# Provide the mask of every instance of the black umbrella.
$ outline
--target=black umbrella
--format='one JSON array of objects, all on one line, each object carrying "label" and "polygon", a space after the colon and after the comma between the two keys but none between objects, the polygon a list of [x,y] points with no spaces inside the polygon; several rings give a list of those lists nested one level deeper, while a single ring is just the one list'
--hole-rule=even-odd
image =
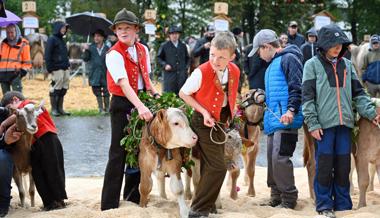
[{"label": "black umbrella", "polygon": [[66,17],[66,21],[70,26],[71,31],[76,34],[84,36],[88,36],[94,33],[97,29],[103,30],[106,35],[110,35],[114,33],[108,27],[112,25],[112,22],[109,20],[103,17],[92,12],[84,12],[82,13],[78,13],[68,17]]}]

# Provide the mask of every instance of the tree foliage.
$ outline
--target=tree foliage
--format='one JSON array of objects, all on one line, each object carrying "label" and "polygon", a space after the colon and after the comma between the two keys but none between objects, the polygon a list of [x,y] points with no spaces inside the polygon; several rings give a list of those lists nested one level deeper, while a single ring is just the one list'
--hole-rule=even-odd
[{"label": "tree foliage", "polygon": [[[91,11],[105,13],[108,19],[112,20],[117,12],[124,7],[132,11],[143,21],[143,14],[146,9],[156,9],[157,13],[156,25],[158,38],[156,42],[158,44],[165,40],[165,29],[173,24],[183,26],[183,37],[194,35],[198,36],[202,34],[206,25],[214,18],[213,9],[214,2],[227,2],[229,5],[229,16],[232,20],[231,28],[237,26],[241,27],[245,33],[249,33],[249,41],[251,41],[255,33],[263,28],[269,28],[275,30],[277,33],[286,32],[287,24],[290,20],[297,20],[300,26],[299,30],[302,33],[306,32],[313,24],[310,16],[325,9],[330,12],[340,21],[346,21],[349,25],[348,29],[352,34],[354,43],[361,40],[364,34],[371,34],[379,32],[378,17],[378,11],[380,11],[380,0],[368,0],[366,1],[354,0],[264,0],[157,0],[47,0],[36,0],[37,6],[37,14],[40,19],[40,26],[50,28],[49,21],[58,17],[62,12],[56,8],[62,9],[62,5],[70,5],[69,10],[73,13],[87,11]],[[8,0],[5,7],[19,15],[22,15],[21,8],[21,0]]]}]

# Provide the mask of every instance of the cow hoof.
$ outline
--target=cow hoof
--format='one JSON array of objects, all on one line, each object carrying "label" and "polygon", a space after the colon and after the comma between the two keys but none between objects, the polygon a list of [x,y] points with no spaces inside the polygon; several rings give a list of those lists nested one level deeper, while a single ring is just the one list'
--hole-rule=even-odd
[{"label": "cow hoof", "polygon": [[237,200],[238,197],[237,192],[233,192],[230,194],[230,198],[234,200]]},{"label": "cow hoof", "polygon": [[247,196],[251,197],[255,197],[256,195],[254,191],[249,192],[251,191],[249,191],[247,194]]},{"label": "cow hoof", "polygon": [[185,195],[185,200],[191,200],[192,199],[192,195],[191,192],[186,192]]}]

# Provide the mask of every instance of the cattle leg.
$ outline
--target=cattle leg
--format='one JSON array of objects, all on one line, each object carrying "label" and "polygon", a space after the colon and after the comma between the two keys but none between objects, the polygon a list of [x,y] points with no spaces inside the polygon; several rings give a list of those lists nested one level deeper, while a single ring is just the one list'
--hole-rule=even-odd
[{"label": "cattle leg", "polygon": [[19,191],[20,203],[21,207],[24,207],[25,205],[25,190],[23,184],[23,180],[22,176],[20,172],[16,167],[14,170],[13,177],[17,187]]},{"label": "cattle leg", "polygon": [[140,205],[141,207],[145,207],[147,206],[149,193],[151,192],[152,188],[152,180],[151,178],[152,170],[148,169],[145,169],[141,168],[141,172],[140,189]]},{"label": "cattle leg", "polygon": [[32,174],[33,173],[29,172],[29,192],[31,203],[31,207],[34,207],[35,205],[35,185],[34,180],[32,176]]},{"label": "cattle leg", "polygon": [[376,166],[377,173],[379,182],[380,182],[380,163],[377,163]]},{"label": "cattle leg", "polygon": [[248,157],[247,157],[248,155],[247,150],[245,154],[242,153],[244,164],[245,168],[244,181],[244,186],[248,186],[249,181],[248,170],[247,171],[248,167]]},{"label": "cattle leg", "polygon": [[366,191],[368,187],[369,182],[368,163],[366,159],[367,158],[357,158],[362,156],[359,153],[355,159],[357,170],[358,177],[359,191],[360,195],[359,196],[359,201],[358,208],[360,208],[366,206]]},{"label": "cattle leg", "polygon": [[369,185],[367,191],[367,192],[372,191],[374,191],[374,180],[377,166],[375,164],[371,163],[369,163],[369,172],[370,180]]},{"label": "cattle leg", "polygon": [[256,157],[258,152],[257,145],[256,144],[254,150],[250,151],[247,152],[248,160],[248,164],[246,170],[247,176],[248,174],[249,182],[248,187],[248,191],[247,195],[251,197],[255,197],[254,179],[255,171]]},{"label": "cattle leg", "polygon": [[[200,179],[200,160],[195,158],[191,159],[193,160],[195,164],[194,165],[192,168],[192,173],[193,171],[192,178],[194,189],[194,193],[196,192]],[[193,196],[195,196],[194,194]]]},{"label": "cattle leg", "polygon": [[192,196],[191,189],[191,177],[187,174],[189,173],[185,172],[185,199],[187,200],[191,200]]},{"label": "cattle leg", "polygon": [[158,182],[160,197],[164,199],[167,199],[167,197],[165,189],[165,173],[161,171],[156,171],[157,174],[156,174]]},{"label": "cattle leg", "polygon": [[186,204],[184,196],[184,191],[183,184],[181,178],[180,173],[176,174],[171,174],[170,177],[170,187],[172,192],[177,198],[178,203],[179,205],[180,213],[180,217],[183,218],[187,218],[189,214],[189,209]]},{"label": "cattle leg", "polygon": [[355,160],[353,155],[351,153],[351,168],[349,176],[350,184],[350,193],[352,194],[354,191],[354,186],[352,178],[353,177],[353,173],[356,167],[355,164]]},{"label": "cattle leg", "polygon": [[235,200],[236,200],[238,196],[237,191],[237,180],[239,176],[240,172],[240,169],[234,169],[229,172],[230,176],[229,178],[231,178],[231,186],[230,197]]},{"label": "cattle leg", "polygon": [[308,130],[307,126],[304,123],[303,127],[304,133],[304,154],[303,152],[304,160],[304,164],[306,167],[308,175],[309,193],[311,198],[315,201],[316,197],[315,198],[314,187],[314,180],[316,172],[315,153],[314,139],[312,137]]}]

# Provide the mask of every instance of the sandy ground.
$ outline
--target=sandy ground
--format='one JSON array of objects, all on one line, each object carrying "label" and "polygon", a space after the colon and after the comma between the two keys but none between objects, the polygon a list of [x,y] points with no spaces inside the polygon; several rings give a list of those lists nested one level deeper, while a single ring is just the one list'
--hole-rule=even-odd
[{"label": "sandy ground", "polygon": [[[103,178],[99,177],[91,177],[89,178],[68,178],[66,179],[69,206],[65,209],[47,212],[43,212],[40,208],[42,205],[40,198],[36,193],[36,207],[32,208],[20,208],[18,205],[19,201],[17,189],[13,183],[11,209],[8,217],[25,218],[32,218],[36,217],[47,218],[61,217],[80,218],[94,217],[98,218],[115,217],[135,217],[148,218],[152,217],[163,218],[179,217],[178,206],[174,197],[167,186],[168,200],[162,199],[159,197],[156,184],[154,184],[149,203],[147,208],[141,208],[131,203],[121,201],[120,208],[103,212],[100,211],[100,197]],[[243,180],[242,175],[239,179],[238,184],[241,188],[238,200],[233,200],[229,198],[229,191],[226,183],[222,189],[222,201],[223,209],[218,210],[218,214],[209,217],[242,218],[295,218],[318,217],[315,212],[315,208],[312,201],[309,197],[308,191],[307,174],[305,168],[299,168],[295,169],[296,184],[299,190],[299,199],[298,204],[295,210],[280,209],[268,207],[259,206],[259,204],[267,201],[269,197],[269,190],[266,185],[266,168],[257,168],[255,184],[257,197],[246,197],[247,187],[243,185]],[[65,108],[69,110],[96,109],[96,101],[89,86],[83,82],[82,77],[76,77],[71,82],[69,91],[65,100]],[[375,191],[368,193],[367,207],[344,212],[338,212],[336,216],[347,218],[380,218],[380,185],[376,179],[375,187]],[[49,80],[43,80],[42,75],[38,75],[35,80],[23,79],[24,93],[28,98],[39,101],[45,99],[47,108],[50,108],[48,92],[49,84]],[[355,209],[358,201],[358,189],[356,188],[352,196]],[[191,201],[187,201],[188,205]]]},{"label": "sandy ground", "polygon": [[[79,218],[95,217],[108,218],[120,217],[153,218],[179,217],[178,206],[174,197],[169,190],[168,183],[166,182],[167,188],[168,200],[161,199],[158,193],[157,184],[154,184],[150,197],[150,201],[147,208],[141,208],[129,202],[121,201],[120,208],[102,212],[100,210],[100,197],[103,178],[99,177],[92,177],[88,178],[66,178],[68,198],[69,206],[65,209],[47,212],[43,212],[40,208],[42,204],[38,194],[37,199],[36,207],[25,209],[18,206],[19,199],[16,192],[16,188],[12,189],[12,209],[10,210],[9,217],[20,218],[52,218],[56,217]],[[247,192],[247,187],[243,185],[243,177],[240,175],[238,183],[241,189],[237,200],[233,200],[229,198],[229,190],[225,183],[222,189],[222,201],[223,209],[218,210],[218,215],[210,215],[211,218],[215,217],[232,218],[295,218],[318,217],[315,212],[315,208],[311,199],[309,198],[306,171],[303,167],[295,170],[296,185],[299,190],[299,197],[298,204],[295,210],[281,209],[259,206],[259,204],[267,201],[269,197],[269,190],[266,186],[266,168],[258,167],[256,173],[256,179],[255,181],[257,197],[248,197],[244,194]],[[376,179],[375,186],[375,191],[368,193],[367,206],[358,210],[346,211],[337,213],[337,217],[352,218],[380,218],[380,185]],[[352,197],[355,209],[358,201],[358,189],[356,188]],[[187,201],[188,205],[191,201]]]}]

